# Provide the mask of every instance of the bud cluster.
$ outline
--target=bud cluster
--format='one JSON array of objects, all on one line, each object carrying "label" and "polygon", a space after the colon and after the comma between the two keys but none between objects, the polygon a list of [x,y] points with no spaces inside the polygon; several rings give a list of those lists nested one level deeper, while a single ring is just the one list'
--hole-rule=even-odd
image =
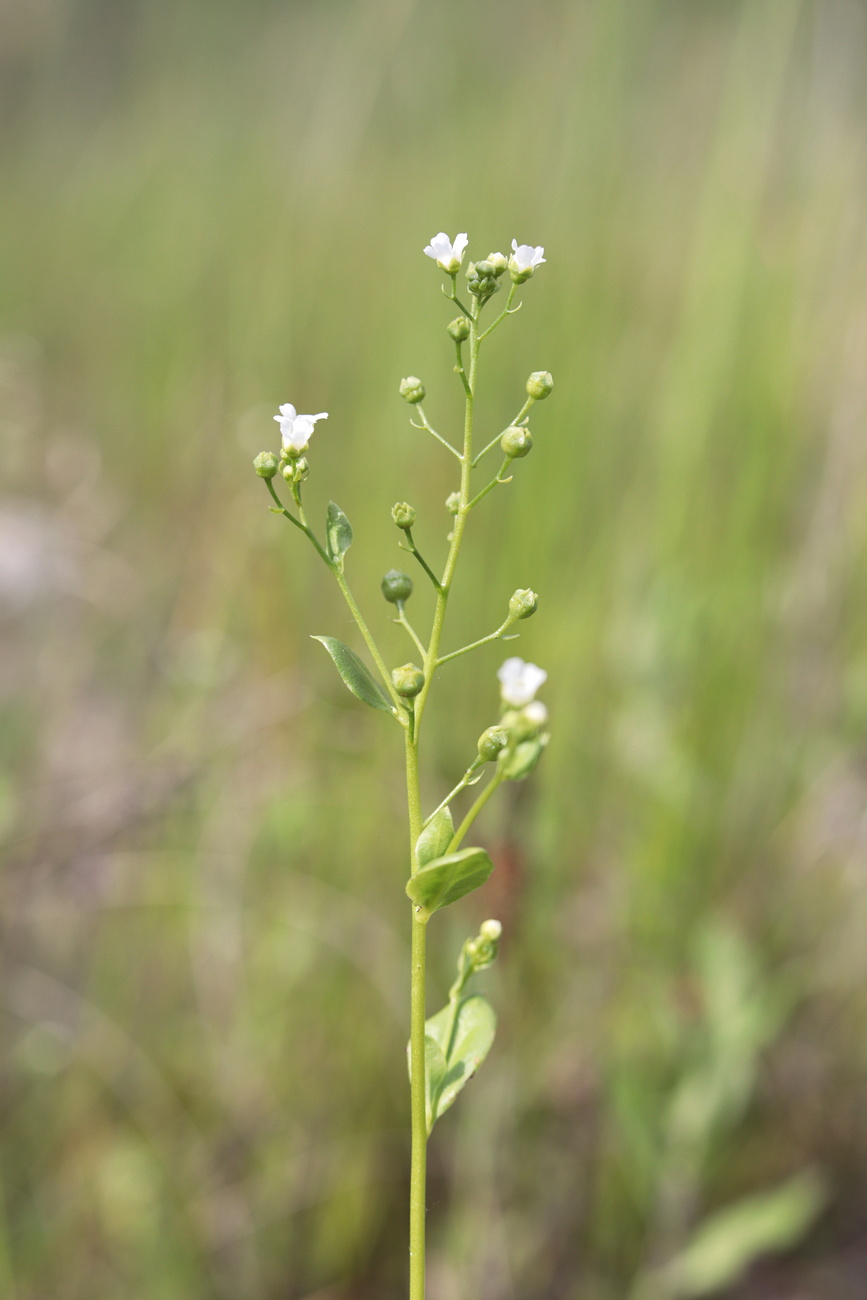
[{"label": "bud cluster", "polygon": [[392,519],[396,526],[402,530],[408,530],[412,528],[416,518],[416,510],[406,502],[399,502],[394,505],[391,511]]},{"label": "bud cluster", "polygon": [[299,484],[305,481],[309,475],[309,465],[306,457],[300,456],[282,458],[280,462],[280,472],[285,481],[290,484]]},{"label": "bud cluster", "polygon": [[416,404],[424,400],[426,391],[422,382],[417,376],[407,376],[401,380],[399,387],[400,395],[410,404]]},{"label": "bud cluster", "polygon": [[493,263],[487,260],[483,260],[477,263],[469,263],[466,272],[468,290],[471,294],[483,303],[499,289],[498,280],[500,274]]},{"label": "bud cluster", "polygon": [[479,935],[474,939],[466,941],[465,950],[470,974],[475,974],[489,967],[494,961],[498,953],[499,943],[502,933],[502,926],[500,922],[491,918],[482,923]]}]

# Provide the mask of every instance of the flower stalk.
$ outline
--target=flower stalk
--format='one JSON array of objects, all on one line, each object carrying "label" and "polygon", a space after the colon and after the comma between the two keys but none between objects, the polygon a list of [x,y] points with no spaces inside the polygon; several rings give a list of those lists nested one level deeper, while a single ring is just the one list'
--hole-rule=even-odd
[{"label": "flower stalk", "polygon": [[[527,397],[512,427],[492,438],[474,458],[476,388],[481,344],[518,307],[512,306],[518,289],[544,261],[543,249],[512,242],[512,258],[494,252],[465,269],[470,307],[457,295],[457,284],[468,242],[463,232],[453,240],[440,231],[423,250],[450,279],[445,295],[462,313],[446,327],[456,349],[456,371],[464,393],[464,417],[459,449],[431,425],[423,408],[426,388],[415,375],[401,380],[400,393],[419,415],[411,424],[427,432],[460,463],[460,484],[446,504],[453,518],[447,555],[440,576],[421,555],[412,536],[417,511],[404,501],[392,507],[392,520],[403,535],[398,545],[414,557],[435,589],[435,607],[426,641],[409,620],[404,607],[414,591],[410,576],[394,568],[383,577],[380,590],[421,658],[421,668],[411,663],[390,669],[345,577],[345,556],[354,539],[349,520],[334,502],[328,504],[324,543],[309,526],[301,498],[301,486],[310,473],[306,457],[316,424],[328,414],[300,415],[288,402],[279,408],[282,453],[262,452],[253,463],[275,504],[271,508],[301,530],[334,576],[375,667],[378,681],[355,652],[332,637],[320,637],[348,689],[368,706],[390,714],[403,727],[410,869],[405,888],[411,904],[410,1038],[409,1043],[411,1146],[409,1229],[409,1300],[424,1300],[427,1143],[433,1126],[480,1064],[494,1037],[495,1015],[482,994],[465,995],[467,980],[490,965],[496,955],[501,927],[495,920],[485,922],[478,937],[465,943],[447,1007],[432,1017],[427,1016],[426,981],[427,926],[435,913],[483,884],[494,867],[484,849],[461,847],[473,824],[503,781],[522,779],[533,769],[545,746],[547,710],[533,697],[547,674],[513,656],[501,667],[501,717],[479,736],[476,757],[451,790],[425,817],[420,776],[420,745],[423,721],[438,670],[448,663],[503,637],[513,625],[535,613],[538,597],[531,589],[517,589],[510,599],[506,617],[495,631],[446,654],[441,653],[449,600],[471,513],[495,487],[513,481],[506,471],[530,452],[533,438],[523,422],[533,402],[548,395],[553,381],[547,372],[535,372],[527,382]],[[496,477],[475,491],[472,471],[499,441],[505,457]],[[491,778],[454,828],[451,806],[479,778],[486,763],[492,766]],[[483,329],[481,315],[508,270],[510,282],[505,308]],[[289,486],[296,512],[285,507],[271,481],[279,473]]]}]

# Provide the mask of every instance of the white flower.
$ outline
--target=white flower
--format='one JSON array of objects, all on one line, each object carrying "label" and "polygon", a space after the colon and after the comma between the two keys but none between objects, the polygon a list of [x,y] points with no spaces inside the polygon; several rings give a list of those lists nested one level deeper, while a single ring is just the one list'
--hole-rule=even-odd
[{"label": "white flower", "polygon": [[521,275],[532,274],[536,267],[545,262],[543,255],[545,249],[541,246],[519,245],[514,238],[511,243],[513,251],[509,266]]},{"label": "white flower", "polygon": [[523,717],[534,726],[541,729],[548,722],[548,710],[543,702],[536,700],[532,700],[523,710]]},{"label": "white flower", "polygon": [[452,244],[446,232],[441,232],[432,238],[430,244],[425,247],[423,251],[430,257],[435,260],[440,268],[451,274],[456,273],[460,268],[462,260],[468,241],[467,233],[459,233]]},{"label": "white flower", "polygon": [[280,427],[283,448],[288,452],[292,451],[299,452],[305,449],[314,430],[315,423],[319,420],[328,418],[328,414],[323,412],[315,415],[297,414],[296,409],[293,405],[286,403],[279,406],[279,414],[273,417]]},{"label": "white flower", "polygon": [[501,685],[501,697],[505,703],[515,708],[522,708],[532,701],[537,691],[547,679],[547,672],[534,664],[526,662],[517,656],[506,660],[499,670],[497,675]]}]

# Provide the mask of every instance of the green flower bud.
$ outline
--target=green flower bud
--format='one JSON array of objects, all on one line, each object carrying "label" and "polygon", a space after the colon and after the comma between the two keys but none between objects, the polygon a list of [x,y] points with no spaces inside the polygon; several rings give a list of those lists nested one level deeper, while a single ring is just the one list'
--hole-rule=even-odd
[{"label": "green flower bud", "polygon": [[463,342],[469,337],[470,331],[470,324],[466,317],[462,315],[454,319],[447,327],[447,331],[455,342]]},{"label": "green flower bud", "polygon": [[399,695],[405,698],[412,698],[419,694],[424,685],[425,680],[423,671],[413,664],[409,663],[393,670],[391,675],[395,689]]},{"label": "green flower bud", "polygon": [[496,958],[502,930],[501,924],[495,920],[488,920],[481,925],[479,935],[474,939],[467,941],[465,948],[467,964],[471,973],[477,973],[489,967]]},{"label": "green flower bud", "polygon": [[553,388],[553,378],[549,371],[538,371],[532,373],[527,381],[526,390],[529,396],[538,401],[549,396]]},{"label": "green flower bud", "polygon": [[415,509],[405,502],[395,504],[392,508],[391,513],[393,521],[400,529],[407,530],[411,529],[415,521],[416,515]]},{"label": "green flower bud", "polygon": [[281,472],[282,476],[286,482],[291,484],[295,478],[295,467],[294,462],[287,462],[281,465]]},{"label": "green flower bud", "polygon": [[492,268],[494,275],[498,277],[504,273],[508,265],[508,260],[501,252],[495,252],[489,254],[485,260]]},{"label": "green flower bud", "polygon": [[426,391],[422,382],[417,376],[409,376],[402,379],[399,386],[400,395],[410,404],[416,404],[420,402],[424,399]]},{"label": "green flower bud", "polygon": [[511,459],[524,457],[529,454],[533,444],[533,439],[529,429],[523,426],[512,426],[505,431],[500,440],[500,445],[505,455]]},{"label": "green flower bud", "polygon": [[466,273],[468,290],[481,301],[484,301],[499,289],[493,265],[485,260],[478,263],[470,263]]},{"label": "green flower bud", "polygon": [[510,738],[509,733],[504,727],[495,725],[487,728],[479,737],[477,746],[479,757],[486,762],[496,761],[502,751],[509,743]]},{"label": "green flower bud", "polygon": [[460,494],[458,491],[454,491],[447,497],[445,502],[446,508],[451,514],[456,515],[460,508]]},{"label": "green flower bud", "polygon": [[384,598],[391,603],[402,603],[409,598],[413,590],[413,581],[409,575],[393,568],[385,574],[381,582],[381,588]]},{"label": "green flower bud", "polygon": [[256,474],[265,479],[272,479],[276,474],[278,470],[278,458],[273,452],[267,451],[263,451],[256,456],[253,462]]},{"label": "green flower bud", "polygon": [[511,618],[515,620],[525,619],[535,613],[538,607],[538,598],[537,593],[530,589],[517,589],[509,601],[509,613]]}]

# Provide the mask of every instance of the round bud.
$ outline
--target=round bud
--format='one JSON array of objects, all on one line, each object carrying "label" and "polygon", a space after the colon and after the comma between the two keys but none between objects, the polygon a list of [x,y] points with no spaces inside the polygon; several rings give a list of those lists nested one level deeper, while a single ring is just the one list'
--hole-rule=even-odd
[{"label": "round bud", "polygon": [[470,324],[466,317],[462,315],[451,322],[447,327],[447,331],[453,340],[459,343],[464,341],[469,337],[470,331]]},{"label": "round bud", "polygon": [[306,480],[309,476],[309,465],[306,457],[300,457],[295,463],[295,482],[300,483]]},{"label": "round bud", "polygon": [[485,259],[480,261],[475,264],[475,269],[476,275],[480,278],[489,278],[495,274],[495,267],[489,260]]},{"label": "round bud", "polygon": [[503,928],[501,922],[495,919],[488,919],[481,924],[480,931],[480,935],[492,942],[497,942],[501,937]]},{"label": "round bud", "polygon": [[485,261],[492,269],[493,274],[498,277],[502,275],[507,268],[508,264],[507,258],[501,252],[493,252],[488,255]]},{"label": "round bud", "polygon": [[477,746],[479,757],[486,762],[496,761],[502,751],[509,743],[509,733],[504,727],[495,725],[487,728],[479,737]]},{"label": "round bud", "polygon": [[394,669],[391,675],[395,689],[399,695],[405,698],[412,698],[419,694],[424,685],[425,680],[423,670],[410,663]]},{"label": "round bud", "polygon": [[409,530],[413,526],[416,516],[416,511],[408,503],[402,502],[394,505],[391,511],[393,521],[401,530]]},{"label": "round bud", "polygon": [[278,470],[278,458],[273,452],[267,451],[263,451],[256,456],[253,462],[256,474],[265,479],[272,479],[276,474]]},{"label": "round bud", "polygon": [[530,430],[523,426],[512,426],[505,431],[501,438],[500,445],[505,455],[512,459],[525,457],[531,451],[533,440]]},{"label": "round bud", "polygon": [[518,589],[513,594],[509,602],[509,614],[512,619],[517,620],[528,618],[535,613],[538,607],[538,598],[537,593],[530,589]]},{"label": "round bud", "polygon": [[381,588],[384,598],[391,603],[402,603],[409,598],[413,590],[413,581],[409,575],[393,568],[385,574],[381,582]]},{"label": "round bud", "polygon": [[529,396],[538,401],[549,396],[553,388],[553,379],[551,373],[546,371],[538,371],[532,373],[527,381],[526,390]]},{"label": "round bud", "polygon": [[422,401],[425,396],[425,389],[421,380],[415,376],[409,376],[402,379],[399,386],[399,390],[402,397],[410,404],[416,404]]},{"label": "round bud", "polygon": [[295,466],[294,462],[287,462],[282,465],[281,470],[282,476],[287,483],[292,483],[295,478]]},{"label": "round bud", "polygon": [[456,515],[458,514],[460,507],[460,494],[458,491],[454,491],[447,497],[445,502],[446,508],[451,514]]}]

